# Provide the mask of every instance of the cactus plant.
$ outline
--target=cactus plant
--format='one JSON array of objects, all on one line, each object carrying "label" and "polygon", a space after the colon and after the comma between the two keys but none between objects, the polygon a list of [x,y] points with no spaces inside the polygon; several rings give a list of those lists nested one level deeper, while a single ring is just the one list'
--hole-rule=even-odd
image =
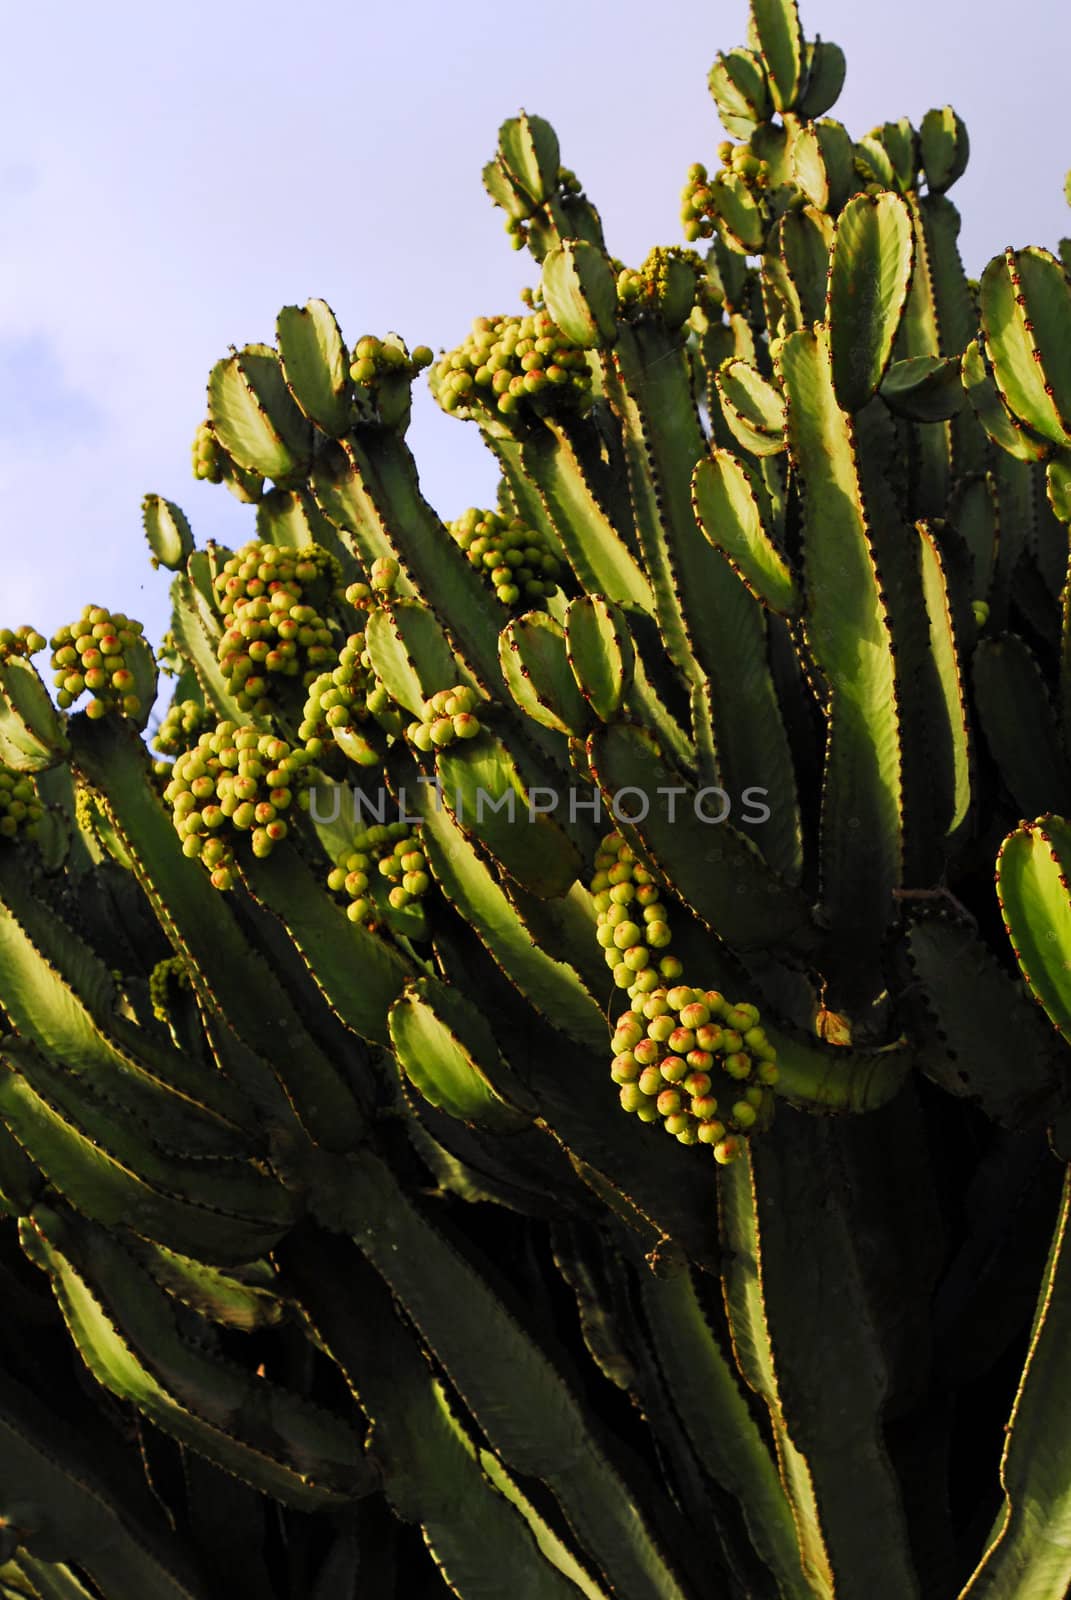
[{"label": "cactus plant", "polygon": [[[483,182],[538,275],[517,313],[482,316],[449,352],[365,332],[349,345],[325,301],[283,308],[275,341],[233,351],[212,369],[193,469],[249,505],[250,538],[236,551],[198,542],[179,506],[148,494],[142,513],[153,564],[171,572],[172,628],[155,659],[137,623],[94,606],[52,640],[55,705],[30,661],[45,641],[30,628],[0,634],[0,1269],[10,1310],[0,1333],[0,1595],[145,1597],[568,1596],[1062,1600],[1071,1582],[1067,1221],[1071,1148],[1068,837],[1071,773],[1071,297],[1065,256],[1011,249],[969,282],[949,191],[968,161],[967,130],[948,106],[853,137],[829,113],[845,76],[839,48],[804,35],[795,0],[753,0],[746,44],[718,56],[708,81],[729,140],[686,173],[683,246],[656,246],[637,267],[610,255],[597,213],[543,118],[505,121]],[[445,414],[477,426],[501,473],[498,505],[440,518],[424,499],[406,439],[412,385],[424,370]],[[160,668],[171,697],[146,737]]]}]

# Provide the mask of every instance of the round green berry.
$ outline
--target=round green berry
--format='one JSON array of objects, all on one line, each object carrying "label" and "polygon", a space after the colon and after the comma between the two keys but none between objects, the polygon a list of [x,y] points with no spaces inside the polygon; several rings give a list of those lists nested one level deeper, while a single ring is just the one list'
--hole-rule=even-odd
[{"label": "round green berry", "polygon": [[611,1068],[611,1075],[616,1083],[623,1084],[638,1081],[642,1070],[631,1052],[623,1052],[614,1058]]},{"label": "round green berry", "polygon": [[665,1083],[657,1067],[649,1066],[643,1069],[638,1080],[638,1087],[645,1096],[653,1098],[660,1094],[665,1087]]}]

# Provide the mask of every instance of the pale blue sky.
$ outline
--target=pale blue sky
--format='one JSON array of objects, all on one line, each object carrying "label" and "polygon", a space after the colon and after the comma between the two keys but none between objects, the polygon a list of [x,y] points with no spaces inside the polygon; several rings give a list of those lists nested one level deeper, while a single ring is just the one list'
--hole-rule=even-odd
[{"label": "pale blue sky", "polygon": [[[714,162],[721,133],[704,82],[715,51],[744,42],[746,0],[544,1],[532,7],[477,0],[305,3],[186,0],[185,4],[8,2],[4,7],[5,84],[0,99],[0,509],[4,556],[3,625],[30,621],[48,633],[90,600],[140,615],[156,637],[166,624],[166,581],[148,568],[138,515],[142,493],[156,490],[184,506],[198,535],[235,543],[252,534],[252,514],[222,489],[193,482],[188,457],[209,367],[231,344],[272,338],[277,308],[321,294],[338,312],[347,340],[392,329],[435,348],[459,341],[473,315],[516,309],[518,288],[536,279],[527,257],[513,254],[478,177],[502,119],[522,105],[555,123],[564,154],[600,208],[613,252],[637,262],[654,243],[679,243],[679,192],[691,161]],[[1062,191],[1071,148],[1064,129],[1071,22],[1064,0],[902,0],[881,8],[855,0],[801,0],[806,30],[838,41],[848,54],[847,88],[836,111],[857,137],[878,122],[950,102],[970,126],[973,161],[954,194],[964,213],[963,252],[972,273],[1005,244],[1055,243],[1071,226]],[[495,475],[473,427],[442,416],[421,392],[411,433],[427,495],[446,517],[492,496]]]}]

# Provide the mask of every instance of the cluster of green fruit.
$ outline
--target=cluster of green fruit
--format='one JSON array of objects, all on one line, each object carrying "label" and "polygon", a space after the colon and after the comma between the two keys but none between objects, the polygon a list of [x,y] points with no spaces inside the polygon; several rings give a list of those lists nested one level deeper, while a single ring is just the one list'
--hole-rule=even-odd
[{"label": "cluster of green fruit", "polygon": [[192,452],[193,475],[195,479],[202,480],[215,484],[221,483],[225,476],[225,459],[218,445],[209,423],[205,421],[198,426],[193,439]]},{"label": "cluster of green fruit", "polygon": [[557,592],[561,565],[544,533],[529,526],[518,516],[507,516],[495,511],[470,508],[459,518],[446,524],[447,529],[473,566],[489,577],[497,597],[504,605],[531,608]]},{"label": "cluster of green fruit", "polygon": [[210,714],[200,702],[190,699],[173,701],[163,718],[152,742],[153,749],[162,756],[175,757],[191,749],[197,740],[210,724]]},{"label": "cluster of green fruit", "polygon": [[434,359],[433,351],[426,346],[418,346],[408,355],[402,343],[392,338],[383,340],[371,335],[365,335],[354,346],[350,375],[353,382],[360,388],[373,391],[383,378],[403,378],[409,383],[422,371],[431,365]]},{"label": "cluster of green fruit", "polygon": [[742,185],[756,201],[762,201],[769,186],[769,168],[766,162],[753,154],[747,145],[724,141],[718,148],[723,172],[712,180],[703,163],[693,164],[689,169],[681,197],[681,221],[684,234],[689,243],[712,237],[716,230],[716,219],[720,212],[711,185],[722,179],[738,188]]},{"label": "cluster of green fruit", "polygon": [[727,1164],[742,1155],[742,1138],[767,1121],[772,1113],[770,1086],[777,1081],[775,1054],[759,1023],[758,1009],[747,1003],[732,1005],[717,991],[678,986],[655,988],[617,1018],[612,1044],[615,1053],[611,1069],[622,1107],[649,1124],[661,1119],[665,1130],[684,1144],[709,1144],[718,1163]]},{"label": "cluster of green fruit", "polygon": [[0,628],[0,657],[9,656],[20,656],[28,658],[46,647],[47,642],[44,636],[31,626],[23,625],[14,630]]},{"label": "cluster of green fruit", "polygon": [[370,571],[370,586],[353,585],[346,592],[348,597],[358,591],[368,590],[367,604],[371,604],[373,594],[385,599],[389,597],[397,586],[401,571],[400,564],[394,557],[379,557],[373,561]]},{"label": "cluster of green fruit", "polygon": [[654,247],[639,269],[630,269],[617,263],[617,286],[619,315],[630,319],[645,315],[656,315],[671,328],[680,327],[688,317],[695,302],[697,287],[704,273],[704,264],[696,252],[676,247]]},{"label": "cluster of green fruit", "polygon": [[772,1115],[772,1087],[777,1081],[776,1052],[761,1027],[759,1010],[750,1003],[730,1004],[718,991],[697,989],[678,983],[683,968],[677,957],[657,954],[671,944],[671,930],[654,879],[620,835],[610,834],[601,843],[591,887],[597,914],[597,937],[618,988],[626,989],[633,1006],[618,1017],[613,1034],[611,1074],[623,1108],[648,1124],[661,1120],[665,1130],[684,1144],[709,1144],[718,1163],[727,1164],[742,1154],[742,1138]]},{"label": "cluster of green fruit", "polygon": [[432,370],[431,389],[443,409],[466,419],[478,413],[474,408],[490,410],[506,418],[531,410],[541,415],[549,409],[585,410],[590,405],[592,378],[585,352],[571,341],[544,310],[535,310],[526,316],[477,317],[464,344],[444,355]]},{"label": "cluster of green fruit", "polygon": [[213,582],[219,608],[228,625],[217,648],[220,665],[241,710],[258,715],[266,709],[270,677],[298,678],[306,688],[335,656],[332,626],[308,600],[310,587],[330,593],[340,578],[336,557],[319,545],[294,550],[252,540],[225,561]]},{"label": "cluster of green fruit", "polygon": [[135,691],[135,676],[125,657],[142,641],[142,624],[102,607],[86,606],[78,623],[62,626],[50,642],[58,706],[67,710],[87,689],[93,697],[86,706],[86,715],[96,720],[113,710],[134,718],[142,712],[142,701]]},{"label": "cluster of green fruit", "polygon": [[44,812],[34,781],[31,776],[0,765],[0,838],[12,839],[20,835],[30,839],[36,838],[38,826]]},{"label": "cluster of green fruit", "polygon": [[477,691],[463,684],[437,692],[425,703],[424,719],[411,721],[406,728],[407,736],[413,745],[424,754],[443,749],[459,740],[468,740],[476,737],[482,729],[475,710],[481,700]]},{"label": "cluster of green fruit", "polygon": [[346,755],[363,765],[378,765],[382,756],[366,738],[356,734],[355,725],[365,724],[369,720],[368,697],[373,694],[378,683],[371,671],[365,651],[363,632],[350,635],[340,651],[337,665],[312,679],[298,732],[310,756],[320,760],[331,745],[338,745]]},{"label": "cluster of green fruit", "polygon": [[157,1020],[167,1025],[170,1020],[170,998],[172,986],[188,989],[191,987],[187,962],[183,956],[175,955],[161,959],[153,968],[148,979],[149,998],[153,1013]]},{"label": "cluster of green fruit", "polygon": [[630,847],[614,832],[603,838],[595,862],[595,873],[590,886],[597,915],[597,937],[617,987],[628,991],[630,999],[655,991],[661,980],[675,981],[683,971],[678,957],[658,954],[669,946],[672,937],[665,909],[651,873],[639,863]]},{"label": "cluster of green fruit", "polygon": [[254,856],[265,858],[289,830],[284,816],[296,799],[302,800],[315,772],[310,754],[258,729],[225,721],[200,736],[194,748],[177,756],[163,796],[172,808],[174,825],[187,858],[199,859],[210,872],[213,885],[222,891],[232,887],[237,876],[233,842],[244,834],[249,835]]},{"label": "cluster of green fruit", "polygon": [[381,766],[384,754],[382,744],[370,722],[374,720],[385,735],[396,737],[402,733],[402,716],[382,681],[374,674],[361,632],[350,635],[340,654],[338,666],[319,676],[311,685],[299,731],[309,755],[330,765],[332,751],[339,751],[345,759],[367,768]]},{"label": "cluster of green fruit", "polygon": [[[350,851],[338,860],[327,879],[329,889],[348,896],[347,916],[351,920],[373,929],[379,922],[375,889],[386,890],[387,904],[396,911],[410,908],[426,894],[431,883],[425,858],[411,824],[398,821],[371,826],[356,835]],[[381,881],[377,886],[374,881],[377,876]]]}]

